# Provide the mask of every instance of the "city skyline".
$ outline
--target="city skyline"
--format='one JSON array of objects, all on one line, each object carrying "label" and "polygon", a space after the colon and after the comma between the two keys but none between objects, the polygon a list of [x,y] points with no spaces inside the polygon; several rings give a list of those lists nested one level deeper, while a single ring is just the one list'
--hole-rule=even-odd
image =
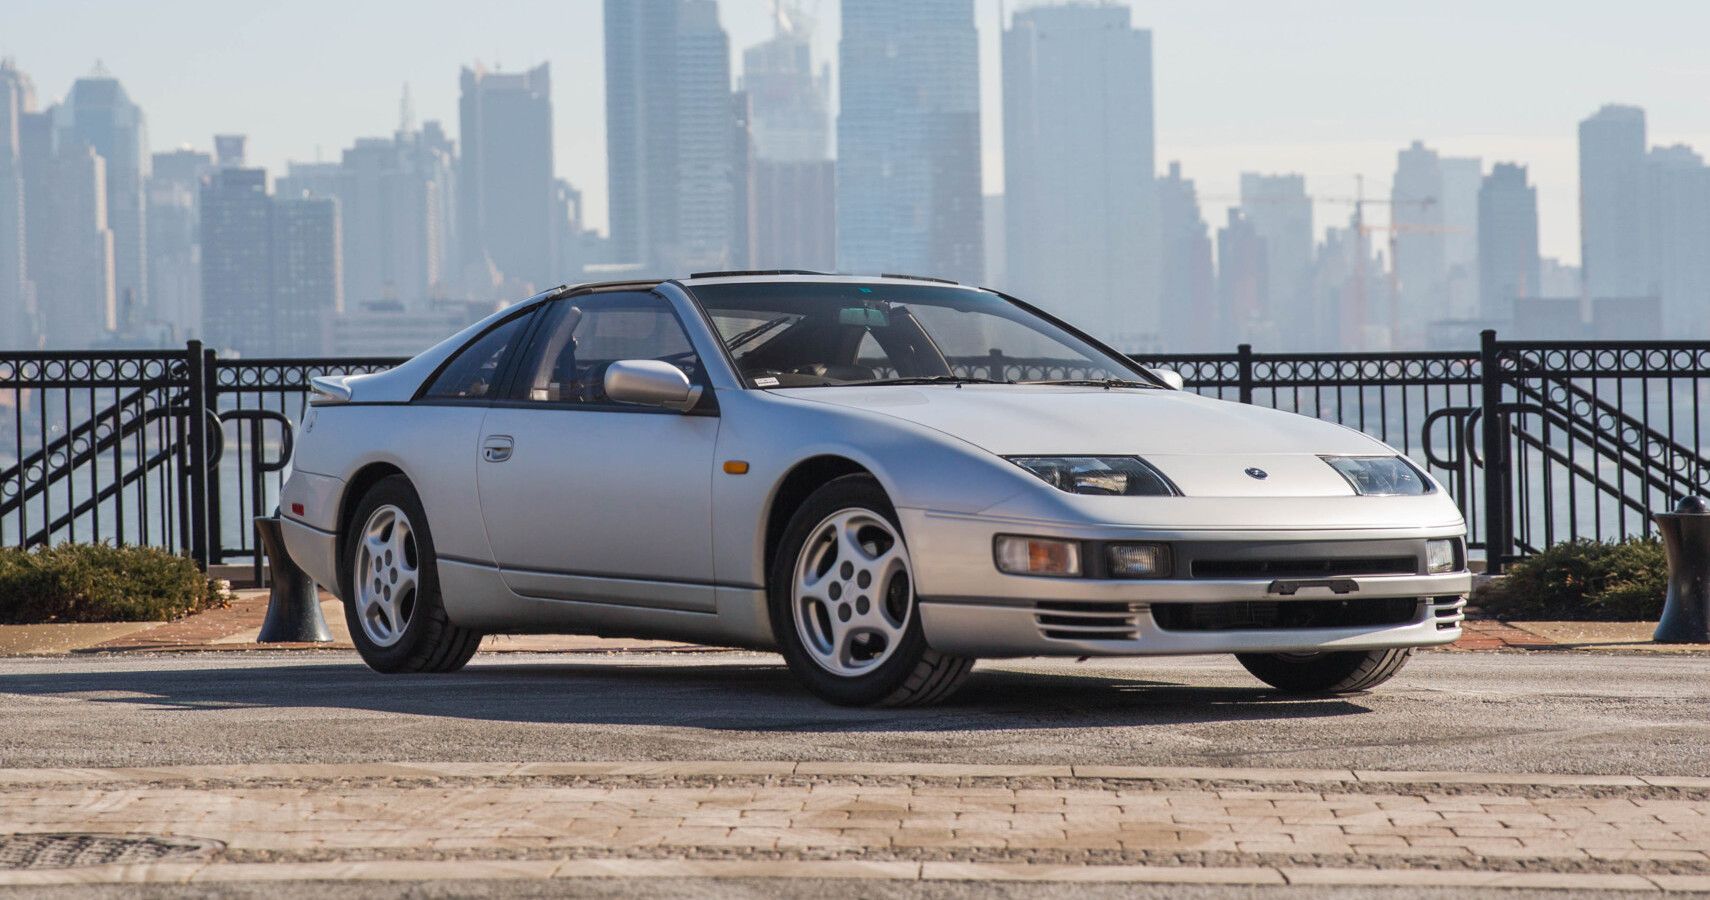
[{"label": "city skyline", "polygon": [[[1395,150],[1418,138],[1442,154],[1525,164],[1538,191],[1542,255],[1575,264],[1579,254],[1576,122],[1607,102],[1641,106],[1651,118],[1651,144],[1710,146],[1710,118],[1694,90],[1710,77],[1691,36],[1710,24],[1710,8],[1683,2],[1658,3],[1625,17],[1609,18],[1599,4],[1514,2],[1497,8],[1456,0],[1422,10],[1375,9],[1317,0],[1259,5],[1215,2],[1191,4],[1132,3],[1135,26],[1156,34],[1158,175],[1175,159],[1207,199],[1238,195],[1240,173],[1303,174],[1312,195],[1350,194],[1359,173],[1372,191],[1387,192]],[[280,10],[238,10],[203,0],[178,0],[146,9],[102,0],[12,5],[0,12],[0,55],[12,55],[35,79],[45,107],[102,60],[146,111],[155,151],[203,145],[213,130],[248,133],[254,164],[282,174],[288,161],[336,160],[343,148],[394,120],[402,86],[412,86],[420,119],[456,122],[456,68],[479,60],[513,73],[546,61],[555,68],[555,139],[557,174],[585,192],[585,221],[603,231],[607,224],[603,51],[600,0],[556,4],[519,0],[465,23],[452,4],[334,6],[311,0]],[[974,0],[981,52],[982,184],[987,195],[1002,190],[999,0]],[[737,79],[744,50],[772,36],[768,0],[727,0],[719,5]],[[836,60],[838,3],[821,0],[813,43],[815,64]],[[1346,212],[1320,203],[1316,208],[1317,239]],[[303,46],[315,47],[315,66],[301,66]],[[563,29],[527,27],[530,22],[562,22]],[[350,28],[323,28],[334,14]],[[1038,4],[1011,1],[1009,14]],[[1233,204],[1205,199],[1208,211]]]}]

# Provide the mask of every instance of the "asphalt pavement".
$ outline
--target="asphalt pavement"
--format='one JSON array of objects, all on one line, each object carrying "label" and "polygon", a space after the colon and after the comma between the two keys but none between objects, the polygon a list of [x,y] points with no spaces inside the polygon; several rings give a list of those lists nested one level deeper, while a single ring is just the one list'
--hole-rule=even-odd
[{"label": "asphalt pavement", "polygon": [[783,760],[1333,768],[1583,774],[1710,775],[1710,656],[1562,652],[1420,653],[1396,680],[1367,695],[1286,700],[1253,681],[1231,658],[985,662],[951,702],[931,709],[857,710],[828,706],[799,689],[775,655],[738,653],[482,655],[460,674],[385,677],[369,671],[349,652],[130,655],[0,660],[0,767],[119,766],[281,762],[672,760]]}]

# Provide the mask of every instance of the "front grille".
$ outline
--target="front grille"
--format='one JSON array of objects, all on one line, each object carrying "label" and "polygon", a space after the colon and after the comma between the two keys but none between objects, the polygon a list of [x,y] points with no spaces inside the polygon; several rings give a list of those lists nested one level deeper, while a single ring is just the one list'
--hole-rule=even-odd
[{"label": "front grille", "polygon": [[1316,578],[1350,576],[1417,574],[1420,568],[1417,558],[1410,556],[1331,558],[1239,559],[1194,559],[1191,565],[1191,578]]},{"label": "front grille", "polygon": [[1212,603],[1153,603],[1151,613],[1159,628],[1173,631],[1275,630],[1390,626],[1412,622],[1419,610],[1419,601],[1414,598],[1386,598],[1373,600],[1243,601]]},{"label": "front grille", "polygon": [[1138,605],[1059,601],[1040,601],[1035,604],[1035,620],[1045,638],[1061,640],[1133,640],[1137,637],[1139,611],[1145,607]]}]

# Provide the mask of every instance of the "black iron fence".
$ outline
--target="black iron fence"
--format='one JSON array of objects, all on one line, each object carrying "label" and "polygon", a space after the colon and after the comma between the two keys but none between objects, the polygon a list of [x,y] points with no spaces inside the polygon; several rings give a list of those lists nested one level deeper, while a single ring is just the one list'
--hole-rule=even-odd
[{"label": "black iron fence", "polygon": [[[1331,420],[1373,435],[1409,455],[1446,485],[1468,519],[1472,545],[1494,567],[1568,537],[1611,539],[1653,532],[1649,514],[1686,494],[1710,492],[1710,422],[1699,411],[1710,396],[1710,342],[1549,343],[1500,341],[1488,331],[1476,352],[1269,354],[1244,346],[1229,354],[1160,354],[1135,357],[1145,365],[1176,369],[1192,392]],[[378,371],[402,361],[388,358],[222,359],[193,341],[184,350],[0,354],[0,545],[32,546],[70,539],[162,545],[208,564],[240,560],[261,564],[249,520],[272,510],[313,376]],[[1062,361],[996,357],[955,361],[968,374],[1015,379],[1084,376]]]}]

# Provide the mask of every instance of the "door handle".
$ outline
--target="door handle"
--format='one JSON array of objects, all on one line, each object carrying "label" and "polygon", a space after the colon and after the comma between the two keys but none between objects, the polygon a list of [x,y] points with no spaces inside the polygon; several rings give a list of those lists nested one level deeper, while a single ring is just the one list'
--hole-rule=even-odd
[{"label": "door handle", "polygon": [[495,435],[485,438],[482,445],[482,458],[488,462],[503,462],[511,458],[514,446],[514,441],[510,436],[502,435]]}]

